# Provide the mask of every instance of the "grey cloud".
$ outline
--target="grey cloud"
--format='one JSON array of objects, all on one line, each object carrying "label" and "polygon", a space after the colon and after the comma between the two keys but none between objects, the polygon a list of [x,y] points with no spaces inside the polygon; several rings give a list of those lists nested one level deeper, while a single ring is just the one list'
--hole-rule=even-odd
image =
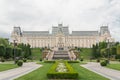
[{"label": "grey cloud", "polygon": [[[52,25],[57,25],[57,23],[62,22],[66,25],[69,25],[71,29],[78,30],[90,30],[95,29],[93,30],[99,29],[100,26],[108,24],[111,31],[112,36],[114,36],[116,40],[119,40],[120,42],[120,38],[118,37],[117,37],[120,32],[118,31],[116,31],[116,29],[118,30],[120,29],[119,25],[120,25],[119,21],[120,15],[120,0],[1,0],[0,3],[0,10],[1,8],[0,17],[0,31],[1,33],[1,28],[5,35],[6,31],[8,36],[10,32],[11,30],[12,32],[12,28],[14,25],[21,26],[23,30],[48,30]],[[4,36],[2,32],[1,34],[3,35]],[[31,28],[34,27],[34,29]]]}]

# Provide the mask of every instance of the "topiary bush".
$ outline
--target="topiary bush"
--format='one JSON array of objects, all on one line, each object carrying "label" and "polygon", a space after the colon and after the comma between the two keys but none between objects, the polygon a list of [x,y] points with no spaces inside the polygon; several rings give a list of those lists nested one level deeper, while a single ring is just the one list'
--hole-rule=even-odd
[{"label": "topiary bush", "polygon": [[5,62],[5,59],[1,59],[1,62]]},{"label": "topiary bush", "polygon": [[40,61],[42,61],[42,58],[40,58]]},{"label": "topiary bush", "polygon": [[81,58],[80,61],[83,61],[83,58]]},{"label": "topiary bush", "polygon": [[107,66],[107,65],[106,61],[103,61],[99,64],[102,66]]},{"label": "topiary bush", "polygon": [[97,62],[100,62],[100,59],[97,59]]},{"label": "topiary bush", "polygon": [[18,61],[17,64],[18,66],[22,66],[23,64],[23,62],[22,61]]},{"label": "topiary bush", "polygon": [[24,57],[23,62],[27,62],[27,59],[25,58]]}]

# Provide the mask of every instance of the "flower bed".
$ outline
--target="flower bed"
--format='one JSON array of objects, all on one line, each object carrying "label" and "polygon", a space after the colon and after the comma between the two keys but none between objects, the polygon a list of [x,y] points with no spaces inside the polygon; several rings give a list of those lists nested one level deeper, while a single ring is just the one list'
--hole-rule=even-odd
[{"label": "flower bed", "polygon": [[67,72],[69,70],[65,67],[67,66],[63,63],[61,62],[59,63],[58,64],[56,70],[56,72]]},{"label": "flower bed", "polygon": [[78,73],[74,71],[72,67],[65,61],[61,62],[58,61],[54,64],[53,65],[47,74],[48,79],[77,79],[78,75]]}]

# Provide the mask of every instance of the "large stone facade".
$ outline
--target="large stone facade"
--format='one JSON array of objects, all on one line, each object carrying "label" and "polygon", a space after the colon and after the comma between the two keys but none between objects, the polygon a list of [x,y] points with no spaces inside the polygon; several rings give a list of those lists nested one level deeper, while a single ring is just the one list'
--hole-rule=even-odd
[{"label": "large stone facade", "polygon": [[110,32],[108,28],[108,26],[102,26],[100,27],[100,31],[72,31],[71,35],[69,32],[69,27],[67,26],[63,26],[62,24],[58,24],[58,26],[52,26],[52,33],[51,33],[48,31],[21,31],[21,28],[19,27],[14,27],[14,28],[11,35],[12,40],[16,40],[18,44],[19,43],[23,43],[27,44],[29,43],[33,48],[36,47],[51,47],[49,48],[54,47],[81,47],[88,48],[92,47],[92,45],[97,43],[100,42],[108,40],[111,42],[115,41],[113,40],[115,39],[111,38]]}]

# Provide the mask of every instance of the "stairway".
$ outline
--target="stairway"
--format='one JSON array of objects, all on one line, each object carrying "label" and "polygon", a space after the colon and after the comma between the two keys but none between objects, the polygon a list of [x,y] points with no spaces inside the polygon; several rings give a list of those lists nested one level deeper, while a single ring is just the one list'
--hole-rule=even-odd
[{"label": "stairway", "polygon": [[64,60],[70,60],[68,53],[68,51],[54,51],[53,60],[63,59]]}]

